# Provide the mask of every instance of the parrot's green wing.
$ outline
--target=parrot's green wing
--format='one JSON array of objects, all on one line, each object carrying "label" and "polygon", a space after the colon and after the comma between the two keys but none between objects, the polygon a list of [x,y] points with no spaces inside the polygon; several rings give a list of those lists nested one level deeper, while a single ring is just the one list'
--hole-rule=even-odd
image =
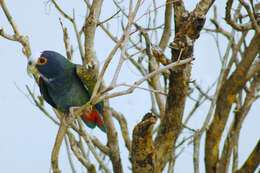
[{"label": "parrot's green wing", "polygon": [[[89,91],[90,95],[92,95],[97,79],[97,74],[93,71],[95,70],[88,69],[80,65],[76,65],[76,73],[77,75],[85,86],[86,86],[88,91]],[[90,128],[94,128],[96,125],[104,132],[108,131],[107,130],[103,122],[103,111],[104,101],[100,101],[102,102],[96,104],[95,106],[96,110],[94,108],[91,112],[89,117],[94,117],[95,121],[93,124],[93,121],[86,121],[88,118],[87,119],[83,113],[82,117],[83,121],[87,124],[86,125],[90,127]]]},{"label": "parrot's green wing", "polygon": [[93,90],[95,86],[97,79],[97,75],[93,70],[89,69],[86,68],[81,65],[77,65],[76,68],[76,73],[80,79],[88,89],[91,96],[93,91]]},{"label": "parrot's green wing", "polygon": [[48,90],[46,86],[45,82],[42,78],[41,76],[39,79],[39,84],[40,92],[42,96],[52,107],[57,108],[56,104],[54,102],[50,96],[48,92]]}]

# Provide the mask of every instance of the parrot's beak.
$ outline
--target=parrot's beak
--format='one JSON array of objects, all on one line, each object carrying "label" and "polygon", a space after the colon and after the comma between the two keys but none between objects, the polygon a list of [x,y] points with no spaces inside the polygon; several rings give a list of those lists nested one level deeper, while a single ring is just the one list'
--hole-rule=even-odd
[{"label": "parrot's beak", "polygon": [[27,66],[27,72],[30,77],[34,76],[38,74],[38,69],[36,67],[36,63],[31,60],[29,60]]}]

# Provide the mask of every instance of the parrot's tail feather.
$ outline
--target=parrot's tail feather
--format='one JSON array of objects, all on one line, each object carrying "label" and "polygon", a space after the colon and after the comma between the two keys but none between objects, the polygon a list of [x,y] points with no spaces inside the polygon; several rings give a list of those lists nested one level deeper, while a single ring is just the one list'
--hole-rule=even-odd
[{"label": "parrot's tail feather", "polygon": [[108,131],[107,130],[105,126],[104,127],[104,123],[99,113],[96,109],[92,109],[90,113],[83,113],[81,116],[81,118],[87,126],[91,128],[95,128],[97,126],[104,132]]}]

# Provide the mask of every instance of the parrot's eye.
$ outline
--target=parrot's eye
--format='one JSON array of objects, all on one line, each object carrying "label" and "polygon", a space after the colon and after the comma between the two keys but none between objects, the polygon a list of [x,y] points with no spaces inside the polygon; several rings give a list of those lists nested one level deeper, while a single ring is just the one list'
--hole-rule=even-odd
[{"label": "parrot's eye", "polygon": [[47,59],[45,57],[42,57],[38,58],[37,64],[40,65],[45,65],[47,63]]}]

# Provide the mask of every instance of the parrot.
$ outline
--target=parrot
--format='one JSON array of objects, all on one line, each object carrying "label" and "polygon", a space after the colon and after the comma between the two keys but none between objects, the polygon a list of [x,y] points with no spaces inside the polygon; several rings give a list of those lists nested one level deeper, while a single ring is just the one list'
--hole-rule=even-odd
[{"label": "parrot", "polygon": [[[71,113],[71,108],[79,107],[83,105],[89,101],[95,84],[91,79],[91,75],[89,70],[80,65],[75,64],[71,62],[62,55],[54,51],[47,50],[42,52],[36,63],[34,63],[33,67],[29,67],[32,69],[33,68],[39,72],[39,84],[40,92],[45,101],[52,106],[52,107],[65,114]],[[86,111],[80,116],[83,121],[88,127],[92,128],[99,127],[105,134],[107,130],[104,124],[102,112],[104,103],[103,101],[94,106],[91,111]],[[28,65],[32,66],[32,62]]]}]

